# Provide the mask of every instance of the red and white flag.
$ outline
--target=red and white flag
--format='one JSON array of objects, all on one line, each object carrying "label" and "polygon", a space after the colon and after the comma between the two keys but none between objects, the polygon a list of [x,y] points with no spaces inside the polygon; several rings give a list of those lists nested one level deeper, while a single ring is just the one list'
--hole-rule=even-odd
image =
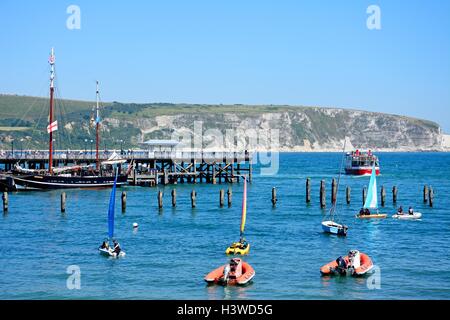
[{"label": "red and white flag", "polygon": [[54,122],[47,126],[47,132],[50,133],[57,130],[58,128],[58,126],[57,121],[54,121]]}]

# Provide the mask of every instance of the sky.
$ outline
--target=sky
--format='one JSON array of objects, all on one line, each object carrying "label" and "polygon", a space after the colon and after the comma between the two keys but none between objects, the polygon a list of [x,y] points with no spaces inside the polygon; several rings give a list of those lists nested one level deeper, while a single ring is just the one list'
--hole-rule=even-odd
[{"label": "sky", "polygon": [[[51,46],[55,48],[58,91],[62,98],[95,100],[95,81],[99,79],[102,101],[234,104],[283,104],[349,108],[405,115],[437,121],[446,133],[450,133],[450,1],[379,0],[329,1],[200,0],[184,1],[79,1],[44,1],[0,0],[0,93],[47,96],[49,71],[48,58]],[[367,26],[367,9],[371,4],[380,7],[380,29],[370,30]],[[80,8],[80,28],[69,29],[66,22],[72,15],[66,11],[71,4]]]}]

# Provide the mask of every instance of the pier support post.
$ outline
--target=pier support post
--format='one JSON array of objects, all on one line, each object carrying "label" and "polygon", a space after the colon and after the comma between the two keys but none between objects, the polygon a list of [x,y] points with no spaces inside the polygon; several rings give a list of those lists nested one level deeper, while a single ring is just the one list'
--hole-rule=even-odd
[{"label": "pier support post", "polygon": [[228,207],[231,207],[232,205],[232,189],[230,188],[229,187],[227,192],[228,200]]},{"label": "pier support post", "polygon": [[8,196],[8,192],[3,192],[2,201],[3,199],[3,212],[8,212],[8,207],[9,201]]},{"label": "pier support post", "polygon": [[350,204],[351,200],[351,190],[350,186],[347,186],[346,189],[346,203],[349,204]]},{"label": "pier support post", "polygon": [[172,197],[172,206],[175,207],[176,207],[176,189],[172,189],[171,195]]},{"label": "pier support post", "polygon": [[126,193],[124,190],[121,195],[121,205],[122,213],[125,213],[126,211],[127,194]]},{"label": "pier support post", "polygon": [[320,206],[322,209],[326,207],[326,192],[325,181],[323,180],[321,180],[320,189]]},{"label": "pier support post", "polygon": [[429,206],[432,207],[433,207],[434,197],[434,191],[431,185],[429,188]]},{"label": "pier support post", "polygon": [[63,192],[61,194],[61,211],[63,214],[66,210],[66,194],[67,193]]},{"label": "pier support post", "polygon": [[423,189],[423,202],[426,203],[428,202],[428,196],[429,192],[428,187],[426,184]]},{"label": "pier support post", "polygon": [[158,205],[159,209],[162,209],[163,207],[163,195],[162,191],[158,191]]},{"label": "pier support post", "polygon": [[307,178],[306,183],[306,203],[310,203],[311,201],[311,179],[309,178]]},{"label": "pier support post", "polygon": [[334,204],[336,203],[336,200],[337,186],[335,178],[333,178],[332,181],[332,188],[331,203]]},{"label": "pier support post", "polygon": [[362,201],[363,205],[364,205],[367,195],[367,188],[365,187],[363,187],[362,194]]},{"label": "pier support post", "polygon": [[170,184],[169,183],[168,171],[166,170],[164,170],[164,185]]},{"label": "pier support post", "polygon": [[383,207],[385,206],[386,198],[386,190],[384,186],[382,186],[381,189],[381,206]]},{"label": "pier support post", "polygon": [[224,194],[225,194],[223,189],[221,189],[219,195],[220,195],[219,199],[219,203],[220,207],[223,207],[224,205]]},{"label": "pier support post", "polygon": [[252,164],[250,159],[249,164],[249,171],[248,180],[250,184],[252,181]]},{"label": "pier support post", "polygon": [[394,204],[397,203],[397,199],[398,191],[397,186],[394,186],[392,190],[393,202]]},{"label": "pier support post", "polygon": [[212,166],[212,178],[211,182],[212,184],[216,184],[216,166],[215,161]]},{"label": "pier support post", "polygon": [[195,208],[196,206],[196,192],[194,189],[191,193],[191,204],[192,208]]},{"label": "pier support post", "polygon": [[273,206],[276,206],[277,200],[277,194],[276,189],[274,186],[272,189],[272,198],[271,203],[272,201]]}]

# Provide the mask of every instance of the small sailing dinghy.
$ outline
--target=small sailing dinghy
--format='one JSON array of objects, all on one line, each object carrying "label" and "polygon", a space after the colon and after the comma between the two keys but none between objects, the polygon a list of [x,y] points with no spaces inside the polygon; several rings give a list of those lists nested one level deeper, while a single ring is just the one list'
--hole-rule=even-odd
[{"label": "small sailing dinghy", "polygon": [[[113,239],[114,231],[114,224],[115,202],[116,187],[117,177],[117,169],[114,182],[113,187],[111,191],[109,204],[108,215],[108,239],[106,239],[98,249],[101,255],[114,258],[124,257],[126,253],[121,249],[119,244],[117,240]],[[110,245],[111,238],[113,242],[113,246]]]},{"label": "small sailing dinghy", "polygon": [[229,263],[218,268],[210,272],[204,279],[208,284],[233,285],[246,285],[252,280],[255,275],[255,271],[250,265],[239,258],[232,258]]},{"label": "small sailing dinghy", "polygon": [[[373,165],[366,198],[363,207],[359,213],[356,217],[361,219],[382,218],[386,218],[388,214],[383,214],[378,212],[378,200],[377,191],[376,172],[375,165]],[[371,213],[370,210],[376,210],[378,213]]]},{"label": "small sailing dinghy", "polygon": [[357,250],[350,250],[349,254],[344,257],[339,257],[335,260],[328,263],[320,268],[321,275],[326,275],[359,276],[363,275],[369,272],[373,267],[373,262],[369,256]]},{"label": "small sailing dinghy", "polygon": [[242,203],[241,223],[240,232],[240,240],[237,242],[232,243],[228,248],[227,248],[225,253],[228,255],[235,254],[239,254],[244,255],[249,253],[250,248],[250,244],[245,240],[244,236],[244,232],[246,220],[247,206],[247,184],[246,177],[244,177],[244,187]]},{"label": "small sailing dinghy", "polygon": [[[329,214],[325,216],[322,222],[322,230],[326,233],[334,234],[342,236],[347,236],[348,227],[345,225],[337,222],[338,217],[336,213],[337,197],[336,196],[336,200],[333,204],[332,208],[330,209]],[[344,142],[343,155],[340,168],[336,191],[336,195],[337,195],[338,194],[339,186],[342,170],[343,160],[344,162],[345,151],[346,139]]]}]

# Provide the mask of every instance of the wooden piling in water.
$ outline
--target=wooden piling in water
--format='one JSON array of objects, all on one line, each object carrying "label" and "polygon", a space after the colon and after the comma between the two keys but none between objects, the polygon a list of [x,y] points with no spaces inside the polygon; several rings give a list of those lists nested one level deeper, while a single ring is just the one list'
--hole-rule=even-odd
[{"label": "wooden piling in water", "polygon": [[228,200],[228,207],[231,207],[232,205],[232,190],[230,187],[227,192]]},{"label": "wooden piling in water", "polygon": [[331,203],[334,204],[336,203],[337,190],[337,186],[336,181],[333,177],[332,182],[331,199]]},{"label": "wooden piling in water", "polygon": [[311,180],[312,179],[308,178],[306,180],[306,203],[310,203],[311,201]]},{"label": "wooden piling in water", "polygon": [[432,207],[433,207],[434,197],[434,191],[431,185],[429,188],[429,197],[428,195],[429,201],[429,206]]},{"label": "wooden piling in water", "polygon": [[428,198],[429,192],[428,187],[426,184],[423,189],[423,202],[426,203],[428,202]]},{"label": "wooden piling in water", "polygon": [[276,189],[274,186],[272,189],[272,198],[271,203],[272,201],[273,206],[275,206],[277,202],[277,194]]},{"label": "wooden piling in water", "polygon": [[163,207],[163,195],[162,191],[158,191],[158,205],[159,209],[162,209]]},{"label": "wooden piling in water", "polygon": [[326,206],[326,192],[325,181],[323,180],[321,180],[320,189],[320,204],[321,208],[325,208]]},{"label": "wooden piling in water", "polygon": [[172,199],[172,207],[176,207],[176,189],[172,189],[171,193]]},{"label": "wooden piling in water", "polygon": [[61,194],[61,211],[63,214],[66,210],[66,194],[67,193],[63,192]]},{"label": "wooden piling in water", "polygon": [[383,207],[385,206],[386,198],[386,190],[384,186],[382,186],[381,189],[381,206]]},{"label": "wooden piling in water", "polygon": [[194,189],[191,193],[191,204],[192,208],[195,208],[196,206],[196,192]]},{"label": "wooden piling in water", "polygon": [[363,205],[364,205],[367,195],[367,191],[366,187],[363,187],[362,194],[362,199]]},{"label": "wooden piling in water", "polygon": [[351,200],[351,189],[348,185],[346,188],[346,203],[349,204],[350,204]]},{"label": "wooden piling in water", "polygon": [[122,213],[125,213],[126,211],[126,205],[127,199],[127,195],[125,191],[123,191],[121,195],[121,207]]},{"label": "wooden piling in water", "polygon": [[398,191],[397,186],[393,186],[392,193],[393,198],[393,202],[394,204],[398,202],[397,201]]},{"label": "wooden piling in water", "polygon": [[2,198],[3,202],[3,212],[8,212],[9,199],[8,198],[8,192],[3,192]]},{"label": "wooden piling in water", "polygon": [[223,207],[224,205],[224,195],[225,193],[223,189],[221,189],[219,193],[219,203],[220,207]]}]

